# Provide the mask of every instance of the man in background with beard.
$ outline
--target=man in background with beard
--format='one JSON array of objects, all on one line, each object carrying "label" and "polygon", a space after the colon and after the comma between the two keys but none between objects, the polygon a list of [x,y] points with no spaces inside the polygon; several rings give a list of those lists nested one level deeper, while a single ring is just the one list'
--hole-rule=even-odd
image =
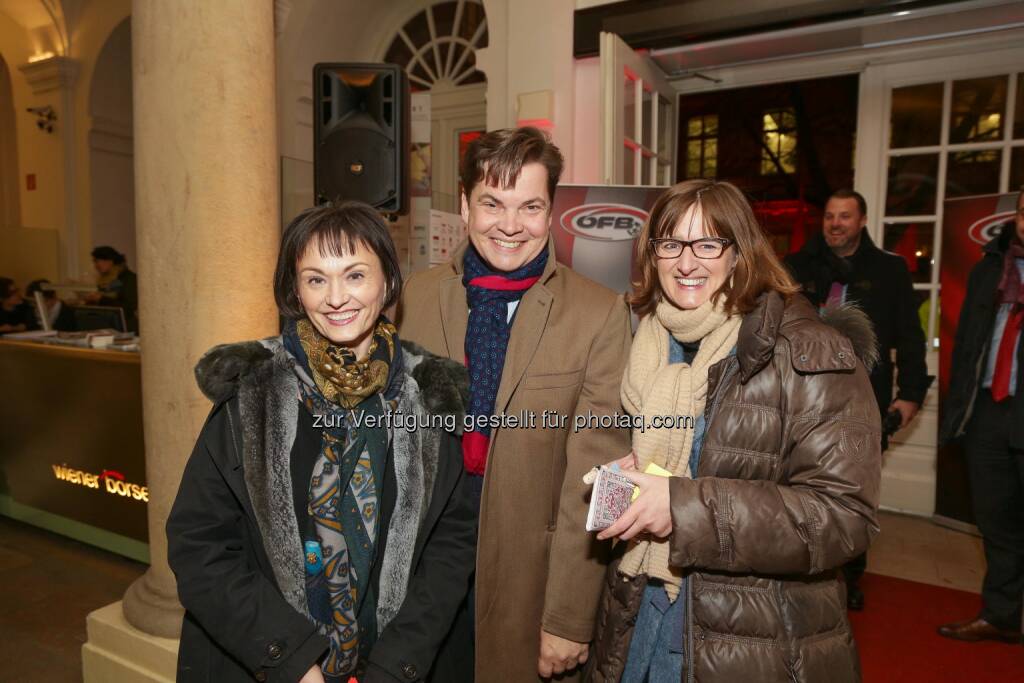
[{"label": "man in background with beard", "polygon": [[[878,340],[880,357],[871,374],[871,382],[882,416],[883,429],[882,448],[887,448],[888,440],[883,428],[888,414],[896,412],[890,423],[898,429],[906,427],[918,412],[931,382],[925,360],[926,346],[910,273],[903,258],[878,248],[866,232],[867,208],[864,196],[846,188],[833,193],[826,203],[822,232],[810,239],[799,252],[789,255],[785,261],[808,299],[820,308],[852,303],[860,307],[873,323]],[[847,586],[848,608],[859,611],[864,608],[865,599],[858,583],[866,567],[866,552],[843,566]],[[893,379],[895,369],[897,393],[893,399]],[[896,353],[895,366],[891,358],[894,349]]]}]

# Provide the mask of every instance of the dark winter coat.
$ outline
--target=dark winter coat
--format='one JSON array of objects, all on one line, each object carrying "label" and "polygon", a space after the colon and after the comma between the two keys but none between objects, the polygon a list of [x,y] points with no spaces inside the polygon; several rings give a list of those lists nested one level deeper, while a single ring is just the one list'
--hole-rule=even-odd
[{"label": "dark winter coat", "polygon": [[[868,379],[874,341],[866,317],[849,307],[834,314],[868,357],[859,361],[850,339],[819,320],[814,308],[800,295],[785,300],[775,292],[762,297],[758,308],[743,317],[735,354],[714,365],[709,372],[705,435],[696,479],[670,479],[672,528],[670,562],[688,573],[681,599],[686,600],[685,681],[703,683],[846,683],[860,680],[859,662],[846,613],[845,592],[834,569],[866,550],[877,530],[876,515],[880,482],[880,420]],[[590,681],[616,683],[621,675],[647,578],[625,578],[616,572],[617,562],[610,569],[600,611]]]},{"label": "dark winter coat", "polygon": [[[848,283],[846,302],[859,306],[874,325],[879,348],[879,360],[871,374],[871,383],[880,411],[885,414],[893,399],[893,375],[896,370],[897,398],[922,404],[931,381],[927,374],[925,337],[921,325],[910,273],[902,257],[882,250],[873,243],[866,230],[862,230],[860,244],[856,252],[846,260],[833,255],[820,232],[810,239],[800,251],[787,257],[786,263],[811,303],[818,307],[826,301],[832,281]],[[893,349],[896,353],[895,366],[892,361]]]},{"label": "dark winter coat", "polygon": [[[1004,256],[1017,227],[1011,221],[1002,230],[1000,234],[983,246],[983,257],[973,268],[968,278],[966,293],[960,313],[953,346],[949,388],[942,405],[942,420],[939,431],[939,443],[943,444],[963,435],[972,414],[976,396],[982,382],[982,374],[986,366],[996,317],[999,306],[996,295],[1002,272]],[[1011,443],[1024,444],[1024,401],[1015,401],[1014,405],[1021,413],[1012,422]],[[1020,396],[1024,390],[1024,372],[1018,372],[1015,395]],[[1017,366],[1024,369],[1024,345],[1017,344]]]},{"label": "dark winter coat", "polygon": [[[217,346],[200,361],[196,375],[204,392],[215,403],[189,461],[167,524],[169,564],[176,574],[180,600],[186,610],[179,654],[178,681],[298,681],[329,647],[308,616],[305,589],[303,548],[297,525],[289,466],[300,411],[297,380],[289,357],[278,340]],[[361,681],[424,681],[458,607],[467,592],[475,553],[476,517],[464,489],[459,440],[440,429],[393,430],[380,500],[379,530],[372,573],[380,634],[370,654],[368,671]],[[464,368],[405,344],[405,374],[396,409],[406,415],[455,414],[460,424],[466,384]]]}]

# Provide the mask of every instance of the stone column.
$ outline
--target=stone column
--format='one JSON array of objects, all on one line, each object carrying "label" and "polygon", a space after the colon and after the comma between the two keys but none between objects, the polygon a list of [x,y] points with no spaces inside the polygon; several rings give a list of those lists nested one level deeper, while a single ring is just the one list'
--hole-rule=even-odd
[{"label": "stone column", "polygon": [[[151,568],[127,590],[123,600],[124,630],[167,638],[179,636],[182,615],[173,574],[168,567],[165,523],[186,461],[210,406],[196,386],[192,370],[200,355],[215,344],[277,334],[277,315],[272,292],[272,277],[279,239],[279,188],[275,114],[274,6],[267,0],[134,0],[132,11],[136,215],[142,356],[142,381]],[[115,669],[97,665],[90,676],[90,645],[108,625],[92,621],[120,616],[105,608],[90,616],[90,641],[83,652],[86,679],[99,680]],[[116,662],[119,680],[160,680],[173,677],[173,670],[142,679]],[[161,655],[161,668],[170,659]]]}]

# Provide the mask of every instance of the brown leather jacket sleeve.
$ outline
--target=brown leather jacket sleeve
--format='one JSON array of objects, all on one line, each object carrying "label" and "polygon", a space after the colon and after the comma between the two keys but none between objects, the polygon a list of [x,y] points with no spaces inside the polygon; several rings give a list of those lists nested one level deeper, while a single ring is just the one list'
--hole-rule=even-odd
[{"label": "brown leather jacket sleeve", "polygon": [[[566,468],[560,496],[557,524],[552,536],[542,626],[545,631],[576,642],[591,641],[610,545],[595,541],[594,534],[585,530],[587,511],[586,497],[590,488],[581,479],[593,467],[623,456],[631,450],[629,429],[607,429],[593,428],[569,433],[566,444]],[[630,313],[620,296],[615,301],[589,354],[584,381],[575,410],[575,415],[604,415],[621,414],[620,384],[631,343]]]},{"label": "brown leather jacket sleeve", "polygon": [[[747,457],[767,457],[777,452],[779,474],[776,480],[746,480],[713,475],[696,479],[672,478],[670,485],[672,519],[671,562],[677,566],[734,572],[766,574],[815,574],[838,566],[865,551],[878,529],[876,520],[881,468],[879,416],[865,369],[859,363],[853,372],[798,373],[789,362],[788,353],[777,353],[768,371],[777,372],[781,387],[780,413],[782,442]],[[723,403],[713,421],[730,420],[729,411],[743,408]]]}]

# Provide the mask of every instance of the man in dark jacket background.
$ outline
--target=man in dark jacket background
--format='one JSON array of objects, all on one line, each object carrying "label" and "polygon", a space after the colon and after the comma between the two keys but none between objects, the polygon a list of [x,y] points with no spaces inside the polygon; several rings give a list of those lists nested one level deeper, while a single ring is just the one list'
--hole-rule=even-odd
[{"label": "man in dark jacket background", "polygon": [[1024,590],[1024,402],[1020,368],[1024,359],[1019,337],[1024,310],[1024,187],[1015,200],[1015,220],[1006,224],[999,235],[984,246],[982,260],[971,270],[955,336],[949,390],[943,405],[943,417],[939,438],[941,444],[963,435],[974,514],[983,539],[987,568],[982,590],[982,607],[979,616],[939,627],[939,635],[963,641],[990,640],[1021,643],[1022,597]]},{"label": "man in dark jacket background", "polygon": [[[871,373],[871,383],[885,425],[885,415],[895,411],[899,416],[899,428],[906,427],[918,411],[930,384],[925,359],[926,347],[910,274],[903,258],[877,248],[866,231],[867,207],[863,195],[847,189],[833,193],[826,204],[822,231],[809,240],[800,251],[787,257],[786,263],[811,303],[819,307],[850,302],[859,306],[873,323],[879,344],[879,360]],[[847,583],[849,609],[860,610],[864,605],[864,595],[857,584],[866,567],[866,553],[856,558],[843,567]],[[898,394],[893,398],[893,379],[895,369]],[[883,432],[882,449],[887,447],[887,437]],[[896,353],[895,368],[892,359],[893,349]]]}]

